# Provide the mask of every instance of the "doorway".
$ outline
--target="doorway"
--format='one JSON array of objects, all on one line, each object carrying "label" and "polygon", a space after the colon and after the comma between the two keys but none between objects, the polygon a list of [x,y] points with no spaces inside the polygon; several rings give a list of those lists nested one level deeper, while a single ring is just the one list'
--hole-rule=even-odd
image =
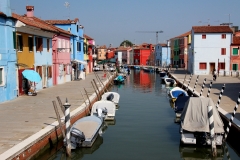
[{"label": "doorway", "polygon": [[215,63],[210,63],[210,67],[209,74],[212,74],[214,69],[217,69],[215,67]]}]

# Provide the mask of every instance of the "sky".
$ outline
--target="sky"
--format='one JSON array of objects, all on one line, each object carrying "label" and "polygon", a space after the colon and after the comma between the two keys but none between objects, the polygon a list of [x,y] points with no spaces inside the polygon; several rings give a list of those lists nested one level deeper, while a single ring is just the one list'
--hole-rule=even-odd
[{"label": "sky", "polygon": [[[118,47],[123,40],[128,40],[135,44],[148,43],[166,43],[166,41],[174,37],[178,36],[191,30],[192,26],[212,25],[213,26],[231,22],[235,26],[240,26],[240,0],[10,0],[12,12],[22,15],[26,13],[26,6],[31,5],[35,6],[34,15],[44,20],[58,20],[79,18],[80,24],[84,26],[84,33],[95,40],[95,44],[100,46],[103,45],[115,47]],[[67,9],[64,5],[66,1],[71,5]],[[158,33],[158,39],[155,33],[158,31],[163,31],[162,33]]]}]

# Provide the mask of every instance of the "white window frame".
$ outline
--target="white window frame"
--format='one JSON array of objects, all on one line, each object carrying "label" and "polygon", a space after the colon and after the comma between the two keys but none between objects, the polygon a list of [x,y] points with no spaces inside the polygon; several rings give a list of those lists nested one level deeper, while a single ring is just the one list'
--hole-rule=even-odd
[{"label": "white window frame", "polygon": [[2,69],[2,84],[1,82],[0,86],[4,86],[5,84],[5,77],[4,79],[5,75],[5,71],[3,66],[1,66],[0,69]]}]

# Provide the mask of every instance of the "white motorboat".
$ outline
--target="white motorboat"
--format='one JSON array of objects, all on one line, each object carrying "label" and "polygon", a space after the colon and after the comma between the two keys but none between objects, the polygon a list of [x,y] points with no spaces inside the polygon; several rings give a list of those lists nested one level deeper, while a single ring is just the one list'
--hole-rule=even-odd
[{"label": "white motorboat", "polygon": [[107,92],[102,95],[102,100],[106,100],[114,102],[115,105],[118,105],[120,97],[120,94],[116,92]]},{"label": "white motorboat", "polygon": [[[70,135],[71,133],[70,139],[71,145],[71,149],[75,149],[79,147],[91,147],[95,141],[99,134],[99,132],[103,123],[103,119],[101,117],[93,116],[86,116],[88,117],[84,117],[76,121],[72,126],[70,130]],[[64,139],[64,144],[66,147],[66,139]]]},{"label": "white motorboat", "polygon": [[107,120],[114,120],[115,118],[116,107],[114,103],[110,101],[104,100],[100,100],[102,101],[98,101],[93,104],[91,112],[91,116],[94,115],[98,115],[96,114],[100,115],[99,114],[98,112],[105,109],[107,110],[107,114],[106,114],[104,119]]},{"label": "white motorboat", "polygon": [[171,78],[167,78],[169,77],[165,78],[164,77],[164,81],[166,85],[171,86],[176,86],[177,84],[175,80]]},{"label": "white motorboat", "polygon": [[213,115],[214,127],[215,136],[214,134],[215,145],[222,145],[224,133],[224,125],[221,119],[218,111],[213,102],[211,98],[195,97],[190,97],[188,101],[186,102],[183,110],[181,114],[181,122],[180,129],[181,139],[181,143],[186,144],[210,145],[211,145],[210,132],[209,122],[208,111],[208,106],[212,106]]}]

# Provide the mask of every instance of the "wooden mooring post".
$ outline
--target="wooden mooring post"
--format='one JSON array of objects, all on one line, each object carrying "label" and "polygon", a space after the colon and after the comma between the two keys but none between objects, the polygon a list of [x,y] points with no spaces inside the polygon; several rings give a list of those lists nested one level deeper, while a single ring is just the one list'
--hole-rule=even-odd
[{"label": "wooden mooring post", "polygon": [[70,134],[70,126],[71,128],[70,119],[70,107],[71,105],[69,104],[67,98],[66,101],[63,106],[65,107],[65,116],[66,132],[66,141],[67,143],[66,148],[67,156],[70,157],[71,157],[71,149]]},{"label": "wooden mooring post", "polygon": [[63,128],[60,116],[58,111],[57,106],[55,101],[52,101],[56,115],[59,125],[59,126],[62,133],[64,139],[65,137],[65,132]]},{"label": "wooden mooring post", "polygon": [[219,98],[216,105],[217,110],[218,110],[221,100],[222,95],[225,89],[225,83],[222,87],[221,92],[220,90]]},{"label": "wooden mooring post", "polygon": [[183,89],[184,85],[184,84],[187,74],[186,72],[184,79],[182,86]]},{"label": "wooden mooring post", "polygon": [[209,98],[211,89],[212,87],[213,79],[210,83],[209,90],[208,88],[207,98]]},{"label": "wooden mooring post", "polygon": [[[88,107],[88,106],[83,94],[82,91],[80,91],[83,99],[85,103],[86,107],[87,109]],[[90,109],[88,109],[88,114],[90,114]],[[89,105],[90,107],[90,104]],[[86,109],[85,108],[85,110],[86,110]],[[87,115],[87,114],[86,113],[86,115]]]},{"label": "wooden mooring post", "polygon": [[189,80],[186,90],[187,93],[191,80],[191,79],[193,75],[191,73]]},{"label": "wooden mooring post", "polygon": [[92,81],[91,82],[92,86],[95,92],[98,99],[99,100],[100,100],[99,95],[96,89],[95,88],[95,87]]},{"label": "wooden mooring post", "polygon": [[196,86],[198,82],[199,75],[198,75],[196,80],[192,93],[192,97],[195,91]]}]

